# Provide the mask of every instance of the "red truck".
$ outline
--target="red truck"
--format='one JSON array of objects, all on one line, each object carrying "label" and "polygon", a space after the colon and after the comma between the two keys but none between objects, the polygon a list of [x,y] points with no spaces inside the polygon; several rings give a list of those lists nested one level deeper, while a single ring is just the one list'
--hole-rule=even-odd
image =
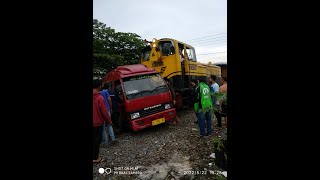
[{"label": "red truck", "polygon": [[117,123],[121,130],[122,128],[128,127],[134,131],[136,131],[170,121],[176,116],[176,111],[173,106],[171,93],[167,85],[158,72],[153,69],[148,68],[144,65],[140,64],[120,66],[104,75],[103,82],[114,91],[118,104],[119,113]]}]

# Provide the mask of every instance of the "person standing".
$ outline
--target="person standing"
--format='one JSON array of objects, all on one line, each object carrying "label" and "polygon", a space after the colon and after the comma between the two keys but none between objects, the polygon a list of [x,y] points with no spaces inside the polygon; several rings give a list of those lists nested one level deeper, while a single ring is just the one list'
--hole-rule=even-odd
[{"label": "person standing", "polygon": [[112,104],[111,118],[112,122],[116,122],[117,120],[117,115],[116,115],[119,111],[118,107],[118,103],[117,101],[115,92],[112,90],[111,86],[107,86],[108,92],[110,96]]},{"label": "person standing", "polygon": [[[168,86],[171,93],[172,98],[174,107],[176,107],[176,95],[174,90],[170,83],[168,78],[166,76],[164,79],[165,81]],[[172,125],[176,125],[179,121],[179,119],[177,115],[176,116],[173,120],[172,123]]]},{"label": "person standing", "polygon": [[220,106],[221,116],[223,116],[224,117],[225,125],[227,125],[227,77],[222,77],[221,82],[222,85],[220,86],[219,91],[220,92],[224,94],[224,98],[220,100]]},{"label": "person standing", "polygon": [[[110,96],[112,102],[111,105],[112,103],[111,119],[113,123],[118,121],[119,113],[118,103],[117,101],[115,92],[112,89],[110,84],[108,87],[107,85],[108,92]],[[113,144],[117,142],[116,140],[112,141],[112,136],[111,139],[111,143]],[[115,136],[114,137],[115,139]]]},{"label": "person standing", "polygon": [[108,109],[107,107],[104,99],[100,92],[101,87],[102,85],[102,81],[98,79],[97,79],[93,81],[93,163],[98,163],[104,161],[104,158],[100,157],[99,156],[99,147],[101,142],[102,136],[103,125],[105,121],[108,124],[112,125],[112,123],[110,117],[108,113]]},{"label": "person standing", "polygon": [[166,76],[164,79],[169,88],[169,90],[170,90],[173,102],[174,106],[176,103],[176,95],[174,90],[173,87],[172,87],[170,82],[168,78]]},{"label": "person standing", "polygon": [[[200,130],[200,138],[201,138],[205,136],[210,136],[212,135],[211,118],[211,113],[213,106],[211,97],[210,93],[210,89],[208,85],[205,83],[203,79],[198,80],[200,81],[199,86],[197,86],[195,90],[196,92],[196,102],[194,106],[195,111],[198,112],[198,123]],[[206,129],[205,127],[206,125]]]},{"label": "person standing", "polygon": [[[107,125],[109,124],[104,123],[103,127],[102,138],[102,144],[103,144],[107,145],[109,140],[109,136],[110,136],[112,144],[114,144],[115,140],[115,136],[112,125]],[[110,95],[108,91],[107,86],[106,84],[102,83],[102,90],[100,91],[102,96],[103,96],[106,103],[106,105],[108,109],[109,116],[111,117],[112,109],[112,101]]]},{"label": "person standing", "polygon": [[[197,103],[196,92],[197,87],[198,89],[198,84],[199,84],[198,80],[194,79],[191,79],[191,83],[192,89],[190,97],[191,97],[191,101],[192,105],[195,105],[196,101]],[[197,118],[194,122],[196,124],[198,124],[198,113],[199,112],[195,111],[195,114]]]},{"label": "person standing", "polygon": [[[218,125],[218,127],[222,127],[221,118],[220,108],[220,104],[219,100],[214,99],[214,96],[212,96],[213,100],[212,99],[214,106],[214,113],[217,119]],[[216,82],[216,78],[218,78],[214,75],[211,75],[209,78],[209,80],[211,83],[212,84],[210,88],[211,92],[218,93],[219,93],[219,86]]]}]

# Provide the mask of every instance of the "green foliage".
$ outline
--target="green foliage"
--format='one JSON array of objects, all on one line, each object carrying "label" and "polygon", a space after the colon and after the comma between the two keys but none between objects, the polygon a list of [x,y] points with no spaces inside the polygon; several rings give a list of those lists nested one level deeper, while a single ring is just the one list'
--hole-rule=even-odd
[{"label": "green foliage", "polygon": [[213,142],[214,146],[214,150],[215,149],[219,151],[222,151],[224,148],[223,142],[221,141],[222,140],[217,137],[214,137]]},{"label": "green foliage", "polygon": [[93,73],[94,77],[97,76],[101,77],[103,75],[107,72],[119,66],[131,64],[135,64],[139,63],[140,51],[144,47],[144,43],[140,36],[134,33],[116,32],[113,28],[107,27],[105,23],[99,22],[96,18],[93,21]]},{"label": "green foliage", "polygon": [[223,100],[222,104],[223,103],[225,105],[227,105],[227,93],[225,93]]},{"label": "green foliage", "polygon": [[221,175],[216,175],[215,179],[218,180],[227,180],[227,178],[225,176]]},{"label": "green foliage", "polygon": [[211,96],[213,96],[216,102],[217,101],[222,100],[223,102],[223,104],[227,105],[227,93],[217,92],[211,92]]},{"label": "green foliage", "polygon": [[226,162],[227,160],[227,153],[226,148],[223,143],[223,142],[220,138],[216,137],[213,138],[214,151],[224,151],[224,155]]},{"label": "green foliage", "polygon": [[209,112],[214,112],[214,107],[212,107],[214,106],[200,109],[197,110],[198,113],[204,112],[202,113]]}]

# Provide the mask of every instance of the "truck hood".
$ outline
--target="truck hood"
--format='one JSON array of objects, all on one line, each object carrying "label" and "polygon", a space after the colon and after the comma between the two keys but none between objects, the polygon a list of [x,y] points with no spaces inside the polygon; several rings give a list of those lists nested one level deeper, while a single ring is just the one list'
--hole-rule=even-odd
[{"label": "truck hood", "polygon": [[159,104],[168,103],[171,101],[171,95],[169,90],[168,92],[164,92],[159,94],[152,95],[140,98],[128,100],[126,102],[126,111],[129,112],[137,111],[142,109],[145,108],[157,105]]}]

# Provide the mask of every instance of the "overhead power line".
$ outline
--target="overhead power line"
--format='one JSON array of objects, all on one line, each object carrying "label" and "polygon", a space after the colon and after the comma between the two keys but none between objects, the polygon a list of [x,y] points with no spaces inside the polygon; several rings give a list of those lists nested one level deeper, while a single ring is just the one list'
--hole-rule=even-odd
[{"label": "overhead power line", "polygon": [[212,53],[208,53],[196,54],[199,55],[203,55],[216,54],[223,53],[227,53],[227,51],[223,51],[225,52],[218,52]]},{"label": "overhead power line", "polygon": [[227,38],[227,37],[225,34],[224,36],[214,37],[204,38],[191,41],[186,41],[192,43],[202,41],[208,41],[212,40],[221,39]]},{"label": "overhead power line", "polygon": [[194,45],[195,49],[198,49],[200,47],[207,47],[205,48],[211,47],[226,46],[227,46],[227,42],[219,42],[221,43],[216,43],[204,44]]},{"label": "overhead power line", "polygon": [[202,37],[191,39],[184,41],[186,42],[187,41],[191,41],[204,38],[209,37],[211,37],[223,34],[228,34],[226,33],[219,33],[221,34],[216,34]]},{"label": "overhead power line", "polygon": [[218,41],[213,41],[201,42],[190,44],[193,46],[204,45],[211,44],[226,43],[227,43],[227,40],[218,40],[220,41],[216,40]]},{"label": "overhead power line", "polygon": [[213,42],[224,40],[226,41],[227,39],[227,37],[222,37],[224,38],[214,39],[205,39],[192,42],[186,42],[189,44],[196,44],[200,43]]}]

